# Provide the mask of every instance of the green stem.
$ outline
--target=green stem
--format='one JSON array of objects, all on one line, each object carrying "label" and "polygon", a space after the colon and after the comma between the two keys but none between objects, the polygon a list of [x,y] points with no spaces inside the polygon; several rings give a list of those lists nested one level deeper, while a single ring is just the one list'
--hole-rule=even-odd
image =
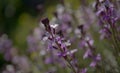
[{"label": "green stem", "polygon": [[[78,73],[76,71],[70,62],[71,61],[67,58],[69,57],[63,59],[65,59],[65,60],[69,65],[73,71],[74,73]],[[61,52],[63,52],[62,48],[61,47],[56,40],[55,42]],[[53,39],[55,39],[52,33],[49,34],[51,34]]]},{"label": "green stem", "polygon": [[65,59],[70,66],[74,73],[78,73],[76,71],[70,62],[71,61],[67,58],[68,59]]}]

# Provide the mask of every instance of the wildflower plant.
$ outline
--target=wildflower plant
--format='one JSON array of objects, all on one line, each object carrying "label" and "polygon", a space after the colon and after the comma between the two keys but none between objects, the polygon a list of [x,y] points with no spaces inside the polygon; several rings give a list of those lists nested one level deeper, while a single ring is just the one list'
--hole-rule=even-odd
[{"label": "wildflower plant", "polygon": [[[120,19],[119,10],[117,6],[119,6],[119,3],[115,3],[117,2],[117,0],[113,1],[114,0],[97,0],[93,3],[92,3],[90,6],[86,0],[80,0],[81,5],[79,6],[81,7],[75,10],[69,4],[64,2],[64,0],[60,0],[61,3],[57,5],[56,9],[53,13],[53,17],[51,19],[45,18],[41,18],[40,23],[40,25],[34,29],[33,30],[28,36],[27,39],[27,43],[28,49],[26,49],[25,53],[21,54],[19,49],[16,49],[11,40],[8,39],[7,35],[4,35],[0,37],[0,54],[2,54],[3,55],[5,60],[10,63],[6,64],[4,70],[0,71],[3,73],[120,73],[120,23]],[[92,6],[94,3],[93,7]]]}]

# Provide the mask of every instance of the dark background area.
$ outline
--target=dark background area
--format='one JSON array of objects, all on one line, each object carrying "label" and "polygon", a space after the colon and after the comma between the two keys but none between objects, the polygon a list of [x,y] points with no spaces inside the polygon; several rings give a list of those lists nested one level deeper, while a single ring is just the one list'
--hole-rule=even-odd
[{"label": "dark background area", "polygon": [[[48,8],[49,10],[49,6],[53,6],[57,4],[60,1],[58,0],[0,0],[0,36],[4,34],[7,34],[10,39],[12,40],[14,41],[12,41],[15,46],[16,44],[16,47],[22,48],[21,50],[27,49],[26,48],[26,38],[27,36],[34,27],[38,25],[38,21],[37,23],[38,18],[41,18],[44,13]],[[6,61],[5,61],[3,57],[3,54],[0,54],[0,70],[2,66],[5,64],[11,63]],[[34,22],[30,24],[29,21]],[[34,21],[31,21],[32,20]],[[24,32],[26,33],[23,33]]]}]

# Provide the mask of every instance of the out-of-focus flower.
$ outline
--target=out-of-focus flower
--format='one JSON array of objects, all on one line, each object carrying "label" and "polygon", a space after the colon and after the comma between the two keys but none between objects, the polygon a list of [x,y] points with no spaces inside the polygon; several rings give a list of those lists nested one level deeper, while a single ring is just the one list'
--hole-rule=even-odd
[{"label": "out-of-focus flower", "polygon": [[16,73],[15,68],[13,65],[7,65],[6,68],[2,73]]},{"label": "out-of-focus flower", "polygon": [[25,56],[16,56],[12,59],[13,65],[14,63],[17,67],[19,69],[24,72],[29,72],[30,65],[29,62],[28,58]]},{"label": "out-of-focus flower", "polygon": [[0,53],[2,53],[3,54],[6,61],[10,61],[12,58],[11,50],[12,48],[12,44],[11,40],[9,40],[7,35],[2,35],[0,38]]},{"label": "out-of-focus flower", "polygon": [[[98,1],[97,5],[98,4],[96,7],[97,9],[97,13],[96,13],[99,18],[99,23],[101,27],[102,28],[100,32],[101,36],[101,38],[103,38],[110,39],[113,34],[114,36],[114,33],[118,32],[116,29],[117,28],[117,24],[116,24],[118,20],[119,16],[118,18],[118,14],[117,11],[115,7],[109,0],[106,0],[103,2]],[[113,31],[114,29],[114,32]]]},{"label": "out-of-focus flower", "polygon": [[80,73],[87,73],[87,68],[83,68],[83,70],[82,68]]},{"label": "out-of-focus flower", "polygon": [[38,48],[37,41],[33,35],[31,35],[33,34],[29,35],[27,39],[28,47],[29,49],[28,50],[29,52],[33,52],[37,51]]},{"label": "out-of-focus flower", "polygon": [[92,56],[92,53],[90,49],[87,49],[87,50],[84,55],[83,57],[84,59],[88,58]]},{"label": "out-of-focus flower", "polygon": [[92,62],[90,63],[90,67],[96,67],[97,63],[101,60],[101,55],[100,54],[96,54],[98,55],[94,57]]}]

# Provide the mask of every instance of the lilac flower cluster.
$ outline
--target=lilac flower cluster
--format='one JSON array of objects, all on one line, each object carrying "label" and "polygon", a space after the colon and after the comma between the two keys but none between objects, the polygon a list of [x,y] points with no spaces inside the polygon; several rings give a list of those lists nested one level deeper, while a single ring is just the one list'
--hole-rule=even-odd
[{"label": "lilac flower cluster", "polygon": [[95,54],[95,50],[96,50],[93,44],[94,44],[94,40],[88,35],[87,34],[84,29],[84,27],[82,24],[80,27],[79,25],[79,30],[81,30],[81,35],[82,35],[80,39],[81,41],[80,42],[80,46],[84,51],[85,49],[85,55],[84,53],[83,59],[90,58],[92,59],[92,62],[90,63],[90,67],[96,67],[97,63],[101,60],[101,55],[99,54]]},{"label": "lilac flower cluster", "polygon": [[4,56],[5,60],[10,61],[12,57],[11,51],[12,47],[12,43],[11,40],[8,39],[7,35],[4,35],[0,37],[0,53],[4,54]]},{"label": "lilac flower cluster", "polygon": [[19,56],[18,53],[17,49],[15,48],[14,47],[11,40],[7,38],[9,37],[8,36],[4,34],[0,37],[0,54],[3,54],[5,61],[13,63],[11,64],[5,65],[6,69],[4,70],[2,70],[4,71],[0,73],[12,73],[23,72],[27,72],[29,69],[28,58],[24,56]]},{"label": "lilac flower cluster", "polygon": [[118,28],[119,30],[119,25],[116,23],[120,20],[118,12],[114,4],[109,1],[111,0],[100,1],[98,0],[96,4],[97,12],[98,13],[96,13],[99,18],[99,23],[101,27],[100,34],[101,34],[100,38],[103,39],[105,38],[108,39],[109,42],[110,40],[114,43],[111,44],[113,44],[113,48],[117,50],[116,51],[117,55],[120,51],[120,45],[119,47],[120,43],[119,41],[120,34]]},{"label": "lilac flower cluster", "polygon": [[[57,34],[56,30],[57,29],[52,26],[56,26],[58,25],[54,25],[50,24],[48,18],[46,18],[41,21],[43,23],[48,34],[48,38],[50,43],[49,49],[53,49],[56,50],[57,48],[58,52],[56,55],[58,55],[58,57],[61,57],[65,59],[65,61],[67,61],[69,63],[70,67],[73,71],[75,73],[80,73],[78,72],[82,73],[86,73],[87,72],[87,68],[82,68],[84,69],[79,70],[80,68],[78,67],[77,60],[75,57],[75,54],[73,53],[77,52],[78,49],[74,49],[70,51],[68,47],[68,46],[72,45],[68,42],[64,42],[66,41],[64,37]],[[95,48],[93,46],[93,40],[91,40],[89,36],[86,36],[84,31],[83,29],[83,25],[79,26],[79,28],[81,32],[82,37],[81,38],[80,37],[81,41],[80,43],[84,44],[81,46],[79,46],[83,48],[84,46],[85,53],[83,57],[84,59],[89,58],[93,59],[92,60],[91,64],[90,62],[90,67],[96,67],[98,62],[102,59],[101,58],[100,54],[95,55]]]},{"label": "lilac flower cluster", "polygon": [[[100,29],[102,30],[100,31],[102,35],[101,34],[101,38],[108,38],[108,40],[111,36],[113,28],[114,29],[117,27],[116,23],[118,19],[117,13],[115,8],[112,3],[111,4],[109,0],[105,0],[105,2],[101,3],[99,1],[100,6],[98,6],[98,8],[97,15],[98,15],[100,19],[100,24],[99,22],[100,26],[104,29]],[[111,31],[111,29],[112,29],[112,30]],[[114,30],[114,31],[115,31],[116,30]],[[106,34],[106,35],[105,36],[105,34]]]},{"label": "lilac flower cluster", "polygon": [[72,69],[74,73],[76,73],[76,71],[72,64],[71,65],[70,61],[74,60],[74,53],[78,50],[76,49],[75,49],[71,51],[68,50],[70,49],[66,48],[71,45],[69,42],[66,42],[65,38],[56,34],[56,31],[54,27],[53,26],[58,26],[56,25],[51,26],[53,25],[51,25],[49,24],[49,20],[46,18],[41,21],[44,25],[45,27],[45,28],[49,35],[48,34],[48,39],[49,39],[51,44],[49,48],[52,49],[57,49],[58,50],[58,54],[55,55],[59,55],[57,56],[64,58],[69,64],[70,68]]}]

